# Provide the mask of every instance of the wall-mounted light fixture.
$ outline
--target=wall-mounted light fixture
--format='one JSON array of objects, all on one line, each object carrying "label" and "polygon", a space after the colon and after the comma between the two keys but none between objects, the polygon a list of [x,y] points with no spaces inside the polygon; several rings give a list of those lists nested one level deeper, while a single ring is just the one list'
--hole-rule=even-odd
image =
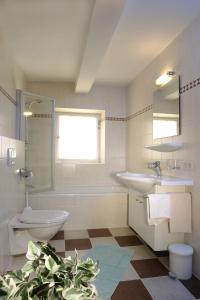
[{"label": "wall-mounted light fixture", "polygon": [[23,115],[27,117],[32,116],[33,113],[32,112],[27,110],[26,112],[25,110],[23,114],[25,114]]},{"label": "wall-mounted light fixture", "polygon": [[24,116],[28,117],[33,115],[33,112],[31,110],[32,105],[39,103],[38,104],[42,102],[41,100],[35,100],[33,101],[32,102],[27,104],[26,107],[26,109],[23,114],[24,114]]},{"label": "wall-mounted light fixture", "polygon": [[175,75],[175,72],[173,71],[169,71],[163,74],[159,77],[157,78],[155,82],[156,86],[162,86],[166,84],[170,81],[172,80]]}]

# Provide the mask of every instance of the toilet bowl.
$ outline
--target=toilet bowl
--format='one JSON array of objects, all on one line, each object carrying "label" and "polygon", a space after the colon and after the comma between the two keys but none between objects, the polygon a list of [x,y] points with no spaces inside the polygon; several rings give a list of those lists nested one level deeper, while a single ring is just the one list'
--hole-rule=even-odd
[{"label": "toilet bowl", "polygon": [[10,220],[9,225],[9,238],[11,254],[16,255],[26,253],[29,240],[36,241],[49,241],[62,227],[66,221],[69,215],[69,213],[65,211],[57,210],[32,210],[31,208],[23,211],[21,214],[18,214]]}]

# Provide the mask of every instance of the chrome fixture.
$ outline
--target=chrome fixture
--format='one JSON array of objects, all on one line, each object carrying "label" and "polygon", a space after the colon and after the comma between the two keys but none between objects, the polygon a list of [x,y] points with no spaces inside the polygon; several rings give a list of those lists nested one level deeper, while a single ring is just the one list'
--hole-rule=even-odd
[{"label": "chrome fixture", "polygon": [[19,168],[16,172],[16,174],[17,174],[24,178],[28,178],[33,177],[33,172],[32,171],[25,168],[21,168],[20,170]]},{"label": "chrome fixture", "polygon": [[33,115],[33,112],[31,110],[32,105],[38,103],[38,104],[42,102],[41,100],[36,100],[32,101],[30,104],[29,103],[27,108],[24,112],[24,116],[28,117]]},{"label": "chrome fixture", "polygon": [[155,171],[157,176],[160,177],[161,177],[161,172],[160,161],[156,161],[154,162],[149,162],[148,164],[148,168],[151,169]]}]

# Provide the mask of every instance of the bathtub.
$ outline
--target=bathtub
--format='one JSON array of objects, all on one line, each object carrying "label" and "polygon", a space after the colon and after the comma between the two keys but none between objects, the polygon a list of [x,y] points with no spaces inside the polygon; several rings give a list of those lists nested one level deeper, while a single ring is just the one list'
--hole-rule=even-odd
[{"label": "bathtub", "polygon": [[59,190],[29,194],[29,205],[34,209],[59,209],[68,211],[70,215],[64,226],[64,230],[88,229],[91,228],[104,228],[127,227],[127,211],[128,193],[126,189],[120,186],[83,187],[77,186],[79,187],[68,187],[63,190]]}]

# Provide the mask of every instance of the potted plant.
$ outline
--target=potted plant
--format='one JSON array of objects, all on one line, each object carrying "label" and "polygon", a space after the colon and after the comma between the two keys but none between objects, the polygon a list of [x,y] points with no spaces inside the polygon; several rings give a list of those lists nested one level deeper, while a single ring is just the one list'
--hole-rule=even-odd
[{"label": "potted plant", "polygon": [[85,260],[79,259],[77,252],[76,252],[74,257],[62,258],[56,255],[54,248],[48,244],[41,242],[34,243],[29,241],[28,250],[26,256],[28,260],[21,270],[8,272],[5,276],[0,276],[0,300],[50,300],[79,300],[94,299],[97,294],[95,286],[91,283],[96,277],[99,272],[98,262],[93,262],[89,257]]}]

